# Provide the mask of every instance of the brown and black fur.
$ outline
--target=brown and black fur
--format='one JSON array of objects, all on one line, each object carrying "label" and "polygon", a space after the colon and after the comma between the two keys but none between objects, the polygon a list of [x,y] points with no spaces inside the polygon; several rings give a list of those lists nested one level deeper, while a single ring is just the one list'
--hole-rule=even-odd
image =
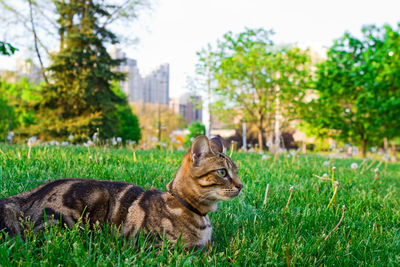
[{"label": "brown and black fur", "polygon": [[[194,141],[192,147],[184,157],[175,177],[167,186],[168,192],[155,189],[145,190],[138,186],[130,183],[100,180],[82,179],[65,179],[53,180],[26,192],[0,200],[0,229],[12,236],[23,232],[21,221],[27,220],[31,221],[35,230],[39,230],[46,225],[60,220],[70,228],[80,220],[84,220],[91,224],[104,224],[108,223],[120,227],[124,236],[128,237],[135,236],[138,231],[164,236],[174,244],[180,237],[187,247],[201,247],[210,241],[212,229],[207,213],[216,209],[218,201],[232,199],[240,193],[243,186],[237,176],[237,167],[233,161],[223,153],[221,140],[217,139],[208,140],[204,135]],[[226,170],[226,176],[221,177],[221,169]]]}]

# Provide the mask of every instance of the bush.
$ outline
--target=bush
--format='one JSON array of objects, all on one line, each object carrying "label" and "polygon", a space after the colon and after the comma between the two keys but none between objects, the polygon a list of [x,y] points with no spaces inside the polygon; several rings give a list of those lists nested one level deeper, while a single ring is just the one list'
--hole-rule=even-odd
[{"label": "bush", "polygon": [[205,125],[203,124],[199,121],[194,121],[196,122],[192,122],[188,127],[189,133],[185,138],[185,145],[187,146],[191,146],[192,142],[192,140],[198,136],[203,135],[205,135]]}]

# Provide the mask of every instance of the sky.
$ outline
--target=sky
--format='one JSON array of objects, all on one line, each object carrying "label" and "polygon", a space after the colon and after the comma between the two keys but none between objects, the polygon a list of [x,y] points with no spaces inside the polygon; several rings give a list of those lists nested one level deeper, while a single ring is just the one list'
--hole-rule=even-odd
[{"label": "sky", "polygon": [[[228,31],[236,33],[243,31],[245,27],[273,29],[276,34],[272,38],[275,43],[287,43],[308,46],[318,51],[323,51],[323,47],[328,47],[332,45],[334,39],[341,37],[347,31],[359,36],[362,25],[375,24],[381,27],[385,22],[395,27],[400,21],[400,0],[309,0],[197,0],[159,0],[153,4],[152,10],[144,13],[139,18],[134,28],[126,30],[139,39],[139,43],[127,44],[121,47],[128,57],[137,59],[140,71],[144,74],[164,63],[170,63],[170,95],[175,98],[187,91],[186,84],[186,77],[194,74],[194,67],[197,61],[196,53],[209,43],[213,44]],[[0,62],[0,69],[4,69],[11,65],[11,58],[6,61],[3,56]]]}]

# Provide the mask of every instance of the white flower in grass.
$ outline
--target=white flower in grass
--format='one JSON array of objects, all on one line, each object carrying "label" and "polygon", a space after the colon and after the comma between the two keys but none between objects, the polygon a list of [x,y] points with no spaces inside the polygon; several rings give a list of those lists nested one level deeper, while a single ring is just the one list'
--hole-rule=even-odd
[{"label": "white flower in grass", "polygon": [[117,142],[120,143],[122,142],[122,138],[121,137],[117,137]]},{"label": "white flower in grass", "polygon": [[74,138],[74,135],[72,134],[71,133],[68,137],[68,138],[71,142]]},{"label": "white flower in grass", "polygon": [[350,113],[350,109],[348,108],[346,108],[345,111],[346,113]]},{"label": "white flower in grass", "polygon": [[261,155],[265,154],[264,153],[264,152],[261,148],[261,151],[260,149],[258,153]]},{"label": "white flower in grass", "polygon": [[30,144],[30,145],[37,141],[37,137],[35,136],[31,136],[28,140],[28,144]]},{"label": "white flower in grass", "polygon": [[114,146],[117,145],[117,141],[115,137],[114,136],[111,140],[111,141]]},{"label": "white flower in grass", "polygon": [[52,140],[48,143],[53,146],[58,146],[60,143],[59,142],[55,140]]},{"label": "white flower in grass", "polygon": [[269,140],[266,144],[267,147],[271,147],[272,146],[272,142],[270,141]]},{"label": "white flower in grass", "polygon": [[[152,141],[154,142],[158,141],[157,137],[152,137]],[[194,140],[194,139],[193,138],[193,140]]]},{"label": "white flower in grass", "polygon": [[96,132],[95,132],[92,137],[92,140],[95,141],[97,140],[98,133]]},{"label": "white flower in grass", "polygon": [[90,140],[87,141],[87,142],[83,144],[85,147],[88,147],[93,145],[93,142]]},{"label": "white flower in grass", "polygon": [[294,186],[290,186],[289,191],[294,191],[295,187]]},{"label": "white flower in grass", "polygon": [[351,165],[351,169],[355,170],[356,169],[358,168],[358,164],[356,163],[352,163]]},{"label": "white flower in grass", "polygon": [[13,130],[12,132],[11,130],[9,133],[8,131],[7,140],[9,142],[11,142],[13,138],[14,134]]},{"label": "white flower in grass", "polygon": [[328,161],[324,161],[323,164],[323,166],[329,166],[330,164],[330,162]]},{"label": "white flower in grass", "polygon": [[388,161],[389,160],[389,156],[390,155],[386,154],[381,158],[385,161]]},{"label": "white flower in grass", "polygon": [[380,169],[376,168],[374,170],[375,173],[379,172],[379,170]]},{"label": "white flower in grass", "polygon": [[261,157],[262,160],[266,160],[270,158],[270,156],[268,155],[264,155],[266,154],[262,155],[262,159]]},{"label": "white flower in grass", "polygon": [[328,176],[327,172],[326,174],[325,172],[322,176],[323,178],[327,178]]},{"label": "white flower in grass", "polygon": [[99,161],[102,161],[103,159],[101,155],[99,158]]},{"label": "white flower in grass", "polygon": [[196,139],[193,137],[191,137],[190,140],[192,142]]},{"label": "white flower in grass", "polygon": [[181,146],[180,146],[176,149],[179,151],[184,151],[184,148]]},{"label": "white flower in grass", "polygon": [[61,144],[61,146],[68,146],[69,144],[69,142],[67,141],[63,141]]},{"label": "white flower in grass", "polygon": [[90,155],[89,158],[91,161],[93,159],[92,155]]}]

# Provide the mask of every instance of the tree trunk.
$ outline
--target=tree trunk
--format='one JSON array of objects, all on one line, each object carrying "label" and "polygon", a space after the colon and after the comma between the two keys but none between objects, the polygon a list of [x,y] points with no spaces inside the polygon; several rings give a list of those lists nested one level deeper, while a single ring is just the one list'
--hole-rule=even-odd
[{"label": "tree trunk", "polygon": [[362,139],[361,142],[361,149],[362,157],[365,158],[366,156],[366,151],[367,141],[366,139]]},{"label": "tree trunk", "polygon": [[258,136],[258,141],[259,147],[262,151],[263,147],[263,140],[262,133],[263,133],[262,129],[259,129]]},{"label": "tree trunk", "polygon": [[274,153],[278,153],[281,145],[281,141],[280,122],[280,116],[281,118],[280,109],[280,104],[279,93],[280,89],[278,85],[275,90],[276,90],[275,109],[275,115],[274,134],[275,137],[274,142]]},{"label": "tree trunk", "polygon": [[[60,42],[60,46],[59,51],[63,51],[62,50],[64,47],[65,26],[65,14],[60,14],[59,22],[60,24],[59,32]],[[64,0],[61,0],[61,6],[64,6]]]},{"label": "tree trunk", "polygon": [[397,157],[396,144],[393,142],[391,145],[391,150],[390,148],[392,156],[395,162],[396,160],[397,162]]},{"label": "tree trunk", "polygon": [[388,139],[386,136],[384,139],[384,149],[386,153],[389,149],[389,144]]}]

